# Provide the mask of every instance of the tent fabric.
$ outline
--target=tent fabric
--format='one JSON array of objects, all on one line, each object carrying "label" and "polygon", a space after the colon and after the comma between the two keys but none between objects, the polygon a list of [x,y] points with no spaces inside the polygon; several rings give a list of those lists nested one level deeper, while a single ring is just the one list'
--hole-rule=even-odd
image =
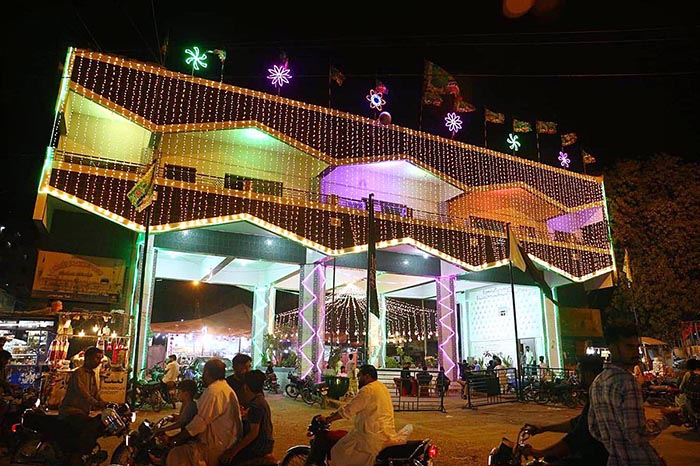
[{"label": "tent fabric", "polygon": [[233,307],[212,315],[202,318],[183,321],[177,321],[153,323],[150,325],[152,333],[201,333],[205,327],[208,334],[224,336],[246,337],[250,339],[252,326],[252,311],[250,307],[244,304],[240,304]]},{"label": "tent fabric", "polygon": [[656,346],[660,346],[667,345],[667,343],[657,339],[650,337],[641,337],[641,341],[643,345]]}]

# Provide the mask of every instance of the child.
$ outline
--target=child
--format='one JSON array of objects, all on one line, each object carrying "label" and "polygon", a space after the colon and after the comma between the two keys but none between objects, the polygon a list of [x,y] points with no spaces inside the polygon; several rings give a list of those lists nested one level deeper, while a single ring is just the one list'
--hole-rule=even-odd
[{"label": "child", "polygon": [[159,433],[162,433],[180,428],[181,430],[190,423],[197,413],[197,406],[194,399],[197,390],[196,383],[192,380],[184,380],[179,382],[177,395],[178,399],[181,403],[180,413],[172,416],[174,422],[160,429]]}]

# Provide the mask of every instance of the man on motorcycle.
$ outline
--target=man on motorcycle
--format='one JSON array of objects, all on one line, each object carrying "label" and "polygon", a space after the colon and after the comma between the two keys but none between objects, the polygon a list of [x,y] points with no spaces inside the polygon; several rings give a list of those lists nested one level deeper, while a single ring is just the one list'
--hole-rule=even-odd
[{"label": "man on motorcycle", "polygon": [[[528,430],[532,436],[545,432],[557,432],[568,433],[564,438],[552,445],[543,449],[534,449],[529,445],[525,445],[523,452],[527,457],[531,456],[539,458],[546,457],[558,457],[557,465],[566,466],[606,466],[608,458],[608,454],[603,444],[591,437],[588,427],[588,421],[589,403],[586,403],[580,415],[561,423],[545,426],[531,424],[527,425]],[[587,390],[595,378],[603,369],[603,359],[597,355],[585,355],[580,359],[578,367],[581,380],[581,386]]]},{"label": "man on motorcycle", "polygon": [[177,356],[173,354],[168,357],[168,360],[163,377],[161,380],[162,388],[162,392],[165,400],[172,401],[173,408],[175,408],[174,396],[176,383],[179,376],[180,369],[177,360]]},{"label": "man on motorcycle", "polygon": [[233,445],[239,438],[242,428],[240,409],[238,400],[234,392],[225,380],[225,364],[219,359],[211,359],[206,362],[203,370],[202,379],[206,387],[198,402],[198,411],[194,418],[181,432],[172,438],[175,443],[180,443],[195,436],[196,440],[173,448],[169,453],[166,460],[166,466],[199,466],[201,461],[208,466],[216,465],[222,453]]},{"label": "man on motorcycle", "polygon": [[247,408],[247,415],[244,421],[244,430],[245,434],[242,439],[223,454],[219,461],[224,464],[235,464],[257,458],[262,458],[272,454],[274,444],[272,419],[269,405],[263,393],[263,386],[266,376],[261,370],[254,370],[244,374],[244,382],[240,403]]},{"label": "man on motorcycle", "polygon": [[232,360],[233,366],[233,374],[225,379],[226,381],[236,394],[239,399],[242,395],[242,388],[244,384],[244,375],[251,370],[252,359],[249,355],[241,353],[237,353]]},{"label": "man on motorcycle", "polygon": [[377,380],[377,369],[371,365],[364,365],[359,369],[358,376],[359,390],[356,396],[349,402],[327,417],[320,419],[325,423],[329,424],[340,419],[353,419],[354,429],[338,441],[331,449],[331,460],[335,459],[335,464],[346,466],[373,466],[378,453],[388,446],[405,443],[409,431],[405,429],[400,433],[396,432],[394,422],[394,411],[390,393],[384,384]]},{"label": "man on motorcycle", "polygon": [[69,428],[60,438],[62,447],[67,457],[68,465],[73,466],[82,464],[82,456],[90,452],[98,439],[101,422],[99,416],[90,418],[90,411],[95,408],[103,408],[107,403],[99,397],[95,370],[101,363],[103,355],[103,350],[93,346],[86,349],[84,355],[84,364],[79,368],[74,370],[68,382],[66,393],[59,408],[59,417],[63,419]]}]

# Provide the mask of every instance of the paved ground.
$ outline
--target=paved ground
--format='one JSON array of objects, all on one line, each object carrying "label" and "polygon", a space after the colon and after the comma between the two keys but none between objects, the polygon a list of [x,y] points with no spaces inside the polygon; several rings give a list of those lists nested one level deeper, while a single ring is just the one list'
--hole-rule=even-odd
[{"label": "paved ground", "polygon": [[[532,404],[512,403],[478,408],[474,410],[462,409],[464,402],[455,397],[446,398],[447,413],[433,412],[396,412],[397,430],[406,424],[412,424],[414,428],[412,438],[418,439],[428,437],[440,447],[435,466],[459,465],[474,466],[486,464],[488,452],[505,436],[514,441],[520,428],[525,422],[545,424],[565,420],[577,414],[576,410],[543,406]],[[272,409],[275,435],[275,454],[280,460],[289,446],[307,443],[306,427],[313,416],[318,413],[330,413],[332,409],[322,410],[316,405],[310,408],[300,400],[295,401],[281,395],[267,395]],[[672,426],[653,442],[666,459],[669,466],[682,466],[700,463],[700,434],[691,432],[684,428]],[[561,434],[544,434],[533,439],[532,445],[541,447],[557,440]],[[164,410],[159,413],[141,412],[138,416],[139,421],[145,418],[156,420],[172,411]],[[102,444],[111,452],[117,444],[116,439],[107,439]],[[334,428],[351,428],[350,424],[345,421],[334,422]],[[658,410],[649,408],[647,413],[648,417],[658,417]]]}]

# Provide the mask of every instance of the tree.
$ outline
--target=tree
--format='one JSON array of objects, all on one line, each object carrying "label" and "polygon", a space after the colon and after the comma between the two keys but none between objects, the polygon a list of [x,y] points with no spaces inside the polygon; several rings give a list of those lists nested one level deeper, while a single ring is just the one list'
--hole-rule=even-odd
[{"label": "tree", "polygon": [[670,342],[679,339],[679,321],[700,318],[700,224],[700,164],[686,161],[674,156],[659,154],[645,160],[618,160],[605,174],[605,185],[618,272],[623,269],[624,251],[628,251],[632,280],[631,284],[622,273],[605,318],[625,318],[632,319],[635,310],[643,333],[666,339]]}]

